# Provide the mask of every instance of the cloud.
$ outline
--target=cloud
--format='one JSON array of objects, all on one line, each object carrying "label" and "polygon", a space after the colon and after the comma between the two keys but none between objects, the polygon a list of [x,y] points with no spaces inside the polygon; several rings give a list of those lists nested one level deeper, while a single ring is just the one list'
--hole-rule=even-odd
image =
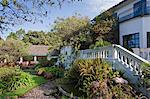
[{"label": "cloud", "polygon": [[113,6],[122,1],[123,0],[86,0],[87,8],[88,10],[95,13],[99,13],[104,10],[106,10]]}]

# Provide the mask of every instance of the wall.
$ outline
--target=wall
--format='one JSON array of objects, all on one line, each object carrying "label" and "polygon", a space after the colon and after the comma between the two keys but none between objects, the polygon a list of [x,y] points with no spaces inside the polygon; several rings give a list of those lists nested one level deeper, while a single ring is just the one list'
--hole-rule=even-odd
[{"label": "wall", "polygon": [[[147,32],[150,32],[150,15],[143,15],[145,16],[141,16],[128,20],[123,22],[119,24],[120,41],[120,45],[123,45],[123,36],[126,35],[137,33],[141,34],[140,35],[140,48],[147,48]],[[123,17],[129,14],[133,13],[133,5],[137,2],[141,0],[134,0],[134,1],[127,5],[126,5],[123,7],[115,11],[117,14],[119,18]],[[147,7],[150,6],[150,0],[147,0]]]},{"label": "wall", "polygon": [[143,24],[143,35],[142,40],[143,42],[142,41],[143,47],[141,48],[147,48],[147,32],[150,32],[150,15],[148,15],[143,17],[142,16]]},{"label": "wall", "polygon": [[137,33],[139,33],[140,37],[140,47],[143,47],[142,43],[143,45],[143,42],[141,38],[143,36],[142,31],[142,25],[143,23],[141,17],[137,17],[137,18],[132,19],[119,24],[119,28],[120,38],[120,45],[124,46],[123,45],[123,36],[126,35]]},{"label": "wall", "polygon": [[137,2],[141,0],[134,0],[134,1],[127,5],[115,11],[116,12],[118,17],[120,18],[125,16],[131,13],[133,13],[133,5]]}]

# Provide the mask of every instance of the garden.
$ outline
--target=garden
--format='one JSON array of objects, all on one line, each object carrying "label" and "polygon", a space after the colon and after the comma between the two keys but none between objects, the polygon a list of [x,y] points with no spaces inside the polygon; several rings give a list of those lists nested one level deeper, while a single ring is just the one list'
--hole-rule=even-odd
[{"label": "garden", "polygon": [[[78,57],[73,57],[74,60],[72,62],[67,68],[63,65],[64,61],[64,56],[60,54],[61,48],[65,46],[70,46],[74,49],[71,55],[79,56],[78,55],[79,50],[92,49],[96,49],[97,47],[101,47],[117,43],[117,38],[115,34],[118,28],[115,26],[118,26],[116,20],[112,17],[112,13],[106,12],[102,16],[96,17],[93,24],[87,17],[83,17],[79,15],[72,16],[67,18],[58,18],[54,24],[54,27],[49,32],[37,31],[27,31],[27,32],[23,29],[19,29],[18,31],[9,33],[6,39],[0,38],[0,99],[18,99],[24,98],[28,99],[33,98],[37,99],[37,97],[43,99],[55,98],[70,99],[70,98],[81,99],[129,99],[140,98],[145,99],[146,97],[140,91],[135,90],[134,85],[130,83],[127,78],[124,78],[122,71],[117,71],[112,68],[112,64],[105,60],[97,58],[98,59],[78,59]],[[23,58],[30,62],[34,58],[28,53],[28,49],[30,45],[40,45],[49,46],[49,51],[48,55],[54,50],[59,50],[59,55],[56,57],[62,62],[56,65],[57,61],[50,56],[50,60],[45,59],[41,60],[35,65],[31,67],[25,68],[20,64],[18,64],[19,57],[25,57]],[[150,92],[150,64],[143,64],[142,69],[142,77],[140,85],[144,86]],[[8,1],[4,0],[2,1]]]},{"label": "garden", "polygon": [[[40,60],[38,64],[31,68],[22,68],[22,66],[14,63],[13,64],[7,63],[3,64],[0,68],[0,97],[3,99],[8,98],[12,98],[16,99],[36,97],[47,98],[74,98],[85,99],[90,98],[88,99],[103,98],[109,99],[136,98],[147,98],[142,93],[134,89],[134,85],[130,83],[127,78],[124,78],[123,74],[125,74],[121,71],[117,71],[112,68],[112,64],[109,62],[105,60],[99,58],[95,59],[79,59],[76,57],[72,64],[70,64],[69,68],[66,69],[63,65],[64,64],[54,65],[57,61],[53,59],[49,60]],[[148,91],[150,87],[150,70],[149,72],[150,65],[148,64],[143,64],[142,69],[143,73],[142,71],[143,76],[141,80],[141,85],[145,87],[146,87]],[[96,48],[98,46],[110,45],[111,44],[103,41],[98,41],[100,42],[96,42],[94,46],[92,44],[92,48]]]}]

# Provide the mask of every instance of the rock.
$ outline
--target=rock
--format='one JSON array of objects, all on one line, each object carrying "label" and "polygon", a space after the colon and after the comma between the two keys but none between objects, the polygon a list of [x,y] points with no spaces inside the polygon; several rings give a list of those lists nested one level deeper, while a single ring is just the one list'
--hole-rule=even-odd
[{"label": "rock", "polygon": [[53,78],[53,74],[51,73],[44,72],[44,78],[48,79],[52,79]]},{"label": "rock", "polygon": [[52,90],[48,90],[44,92],[44,95],[47,96],[53,95],[57,93],[59,91],[56,89]]},{"label": "rock", "polygon": [[128,81],[122,78],[118,77],[112,79],[116,82],[114,83],[124,84],[128,84]]},{"label": "rock", "polygon": [[42,76],[43,75],[43,71],[38,71],[37,74],[38,76]]}]

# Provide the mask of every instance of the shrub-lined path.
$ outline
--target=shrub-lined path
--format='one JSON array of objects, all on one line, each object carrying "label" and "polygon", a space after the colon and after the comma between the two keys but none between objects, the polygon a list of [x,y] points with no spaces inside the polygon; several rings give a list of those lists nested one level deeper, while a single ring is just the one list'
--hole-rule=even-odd
[{"label": "shrub-lined path", "polygon": [[53,81],[48,81],[48,82],[37,87],[32,89],[32,90],[27,93],[18,99],[57,99],[55,97],[51,96],[45,96],[44,93],[45,92],[49,90],[51,90],[56,86],[51,82]]}]

